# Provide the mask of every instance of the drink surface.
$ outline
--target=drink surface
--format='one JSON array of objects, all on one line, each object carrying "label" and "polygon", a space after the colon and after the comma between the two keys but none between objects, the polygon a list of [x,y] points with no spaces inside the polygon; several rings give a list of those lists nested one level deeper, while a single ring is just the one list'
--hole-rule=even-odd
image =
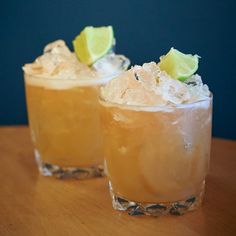
[{"label": "drink surface", "polygon": [[211,112],[212,106],[210,98],[205,101],[198,102],[194,104],[180,108],[174,108],[168,111],[150,111],[134,110],[115,105],[107,106],[105,101],[101,106],[104,140],[104,153],[108,172],[108,176],[111,182],[114,193],[123,198],[132,201],[146,203],[169,202],[185,199],[188,197],[197,195],[201,190],[208,169],[208,165],[210,154],[211,130]]},{"label": "drink surface", "polygon": [[[46,163],[67,167],[80,167],[101,164],[103,156],[101,152],[101,144],[100,125],[98,109],[98,95],[99,85],[89,86],[75,86],[67,81],[67,87],[60,89],[56,86],[47,87],[47,79],[45,79],[45,86],[34,85],[33,82],[38,79],[32,76],[28,76],[26,80],[26,90],[28,111],[33,141],[36,149],[40,154],[41,159]],[[58,85],[59,81],[54,81],[54,83]]]}]

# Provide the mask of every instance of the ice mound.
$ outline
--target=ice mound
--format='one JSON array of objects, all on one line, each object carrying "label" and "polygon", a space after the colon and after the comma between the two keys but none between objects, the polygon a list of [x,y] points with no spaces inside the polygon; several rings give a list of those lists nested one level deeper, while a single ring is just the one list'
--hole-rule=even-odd
[{"label": "ice mound", "polygon": [[95,72],[91,70],[88,66],[84,64],[79,62],[74,53],[71,52],[63,40],[58,40],[47,45],[44,49],[44,54],[36,59],[33,63],[24,65],[23,69],[27,74],[45,77],[51,79],[49,78],[66,79],[78,79],[79,76],[82,80],[88,77],[95,77]]},{"label": "ice mound", "polygon": [[78,80],[98,79],[106,77],[111,77],[117,75],[123,71],[127,69],[130,63],[128,59],[122,55],[118,55],[111,53],[105,56],[99,60],[91,67],[87,66],[86,64],[82,63],[77,59],[75,54],[70,51],[63,40],[58,40],[47,45],[44,49],[44,54],[36,59],[32,64],[26,64],[23,68],[24,72],[29,75],[51,79],[68,79],[73,80],[80,79]]},{"label": "ice mound", "polygon": [[159,66],[154,62],[149,62],[151,63],[146,63],[141,66],[135,66],[130,69],[111,81],[105,86],[101,90],[101,95],[104,100],[114,103],[130,105],[144,105],[153,106],[157,105],[180,104],[190,103],[198,101],[210,96],[210,92],[207,86],[203,84],[199,75],[194,75],[190,78],[184,83],[178,80],[173,79],[165,72],[160,70]]}]

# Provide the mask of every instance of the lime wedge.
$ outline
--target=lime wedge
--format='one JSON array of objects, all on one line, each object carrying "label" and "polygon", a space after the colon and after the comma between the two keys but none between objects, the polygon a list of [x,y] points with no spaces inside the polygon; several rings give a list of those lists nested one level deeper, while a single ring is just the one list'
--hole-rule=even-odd
[{"label": "lime wedge", "polygon": [[110,50],[113,45],[114,39],[114,35],[112,26],[102,27],[93,27],[89,26],[91,27],[85,27],[83,31],[73,40],[73,44],[74,50],[79,60],[89,65],[93,64],[96,61],[100,58],[104,56]]},{"label": "lime wedge", "polygon": [[171,48],[169,52],[164,56],[163,55],[160,59],[160,64],[159,62],[160,69],[164,71],[174,79],[177,79],[181,81],[185,81],[185,80],[196,72],[198,68],[198,62],[199,56],[195,55],[188,54],[184,54],[177,50],[173,48]]}]

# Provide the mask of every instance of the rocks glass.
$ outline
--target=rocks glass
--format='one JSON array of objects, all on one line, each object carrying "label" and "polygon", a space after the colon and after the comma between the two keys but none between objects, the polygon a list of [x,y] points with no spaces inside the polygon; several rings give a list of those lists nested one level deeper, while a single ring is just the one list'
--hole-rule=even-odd
[{"label": "rocks glass", "polygon": [[188,104],[164,106],[142,106],[122,105],[108,102],[100,98],[102,120],[104,139],[104,153],[110,186],[110,192],[112,197],[113,207],[118,210],[127,211],[132,215],[143,214],[158,216],[167,214],[180,215],[187,211],[195,210],[201,203],[203,198],[205,186],[205,178],[208,170],[208,166],[210,155],[211,135],[212,113],[212,96],[203,100]]}]

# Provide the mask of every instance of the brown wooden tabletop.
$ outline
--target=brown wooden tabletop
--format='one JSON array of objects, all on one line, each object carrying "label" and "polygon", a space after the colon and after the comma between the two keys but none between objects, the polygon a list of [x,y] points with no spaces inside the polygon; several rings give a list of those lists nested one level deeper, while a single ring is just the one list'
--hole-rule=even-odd
[{"label": "brown wooden tabletop", "polygon": [[39,175],[34,159],[33,150],[29,134],[29,128],[22,126],[16,127],[0,127],[0,235],[48,236],[61,235],[65,236],[82,235],[146,235],[179,235],[183,236],[200,235],[236,235],[236,141],[231,141],[220,139],[213,139],[210,172],[207,178],[207,187],[204,205],[197,211],[181,216],[169,216],[157,218],[144,216],[130,216],[125,213],[116,211],[112,209],[110,196],[108,190],[108,182],[106,178],[100,178],[80,181],[72,180],[59,180],[49,177],[44,177]]}]

